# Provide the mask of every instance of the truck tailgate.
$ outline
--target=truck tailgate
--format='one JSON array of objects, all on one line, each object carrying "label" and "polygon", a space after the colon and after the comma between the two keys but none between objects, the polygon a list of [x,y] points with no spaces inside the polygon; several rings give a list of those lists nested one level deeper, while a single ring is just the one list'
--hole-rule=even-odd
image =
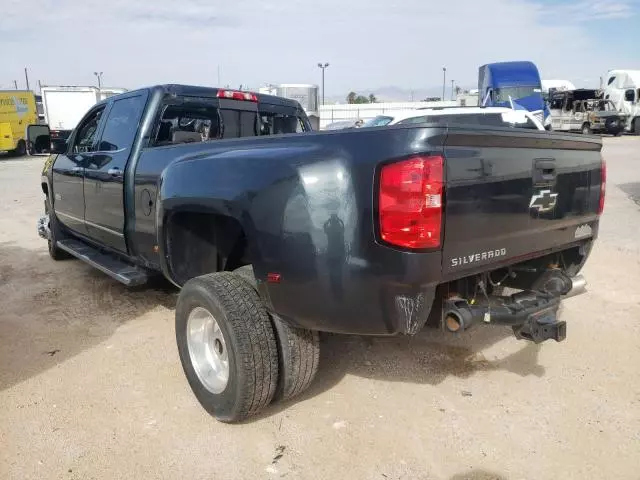
[{"label": "truck tailgate", "polygon": [[602,143],[599,138],[530,131],[475,130],[450,129],[445,144],[446,171],[445,224],[443,256],[443,273],[450,277],[486,270],[494,266],[511,263],[524,257],[560,248],[595,236],[600,196],[602,163],[601,154]]}]

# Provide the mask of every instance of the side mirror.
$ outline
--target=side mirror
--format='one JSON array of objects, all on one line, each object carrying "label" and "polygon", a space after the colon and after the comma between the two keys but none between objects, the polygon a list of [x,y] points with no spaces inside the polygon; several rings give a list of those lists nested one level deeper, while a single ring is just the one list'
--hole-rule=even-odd
[{"label": "side mirror", "polygon": [[63,154],[67,152],[67,141],[64,139],[52,139],[51,142],[51,153],[56,154]]},{"label": "side mirror", "polygon": [[49,153],[50,145],[51,141],[50,136],[50,131],[47,125],[32,124],[27,126],[26,133],[28,148],[31,155],[45,154]]}]

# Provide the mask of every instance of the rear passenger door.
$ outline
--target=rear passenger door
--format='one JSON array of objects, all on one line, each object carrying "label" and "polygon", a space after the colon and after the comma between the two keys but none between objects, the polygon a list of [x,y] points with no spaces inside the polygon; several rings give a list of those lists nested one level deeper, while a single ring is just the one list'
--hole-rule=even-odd
[{"label": "rear passenger door", "polygon": [[126,165],[134,149],[134,143],[147,98],[147,91],[138,91],[115,99],[106,113],[106,121],[96,148],[85,168],[84,176],[85,220],[89,237],[115,250],[126,253],[127,249],[124,233],[125,223],[125,193],[124,186]]}]

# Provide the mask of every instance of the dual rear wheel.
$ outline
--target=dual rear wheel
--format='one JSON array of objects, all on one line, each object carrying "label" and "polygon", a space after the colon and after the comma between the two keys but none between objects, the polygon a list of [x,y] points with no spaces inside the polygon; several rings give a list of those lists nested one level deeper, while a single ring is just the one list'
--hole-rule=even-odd
[{"label": "dual rear wheel", "polygon": [[180,359],[189,384],[200,404],[212,415],[222,422],[237,422],[257,413],[275,400],[285,400],[295,397],[308,388],[317,372],[319,360],[319,333],[293,327],[268,313],[257,292],[252,270],[245,267],[236,273],[222,272],[201,276],[190,280],[184,285],[177,302],[176,315],[176,337]]}]

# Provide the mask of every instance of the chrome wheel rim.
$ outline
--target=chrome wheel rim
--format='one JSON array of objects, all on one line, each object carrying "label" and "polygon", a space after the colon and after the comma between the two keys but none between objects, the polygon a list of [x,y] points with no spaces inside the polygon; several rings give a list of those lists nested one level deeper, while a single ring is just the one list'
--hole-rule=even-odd
[{"label": "chrome wheel rim", "polygon": [[229,378],[229,367],[228,352],[224,336],[217,321],[209,311],[202,307],[196,307],[190,312],[187,323],[187,342],[190,359],[193,367],[200,381],[207,390],[215,394],[219,394],[226,388]]}]

